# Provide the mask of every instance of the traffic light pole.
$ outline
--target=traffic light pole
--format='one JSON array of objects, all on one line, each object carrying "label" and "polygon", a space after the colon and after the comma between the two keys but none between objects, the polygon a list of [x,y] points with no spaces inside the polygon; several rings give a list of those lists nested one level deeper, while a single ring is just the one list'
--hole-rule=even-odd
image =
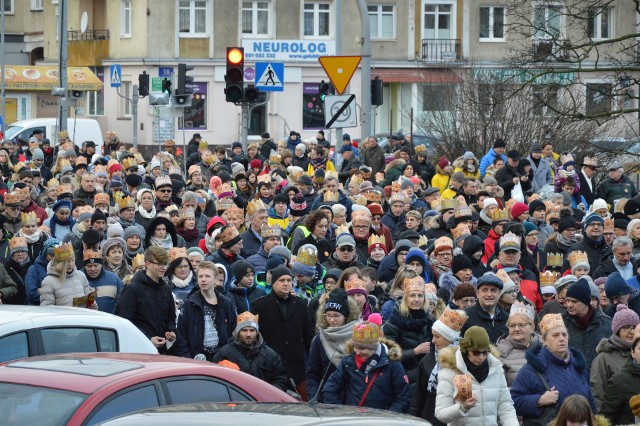
[{"label": "traffic light pole", "polygon": [[266,98],[264,101],[256,103],[250,103],[244,102],[241,104],[242,110],[242,118],[241,141],[245,154],[248,150],[248,138],[249,122],[249,118],[253,110],[257,107],[259,107],[267,104],[270,99],[270,92],[266,92]]},{"label": "traffic light pole", "polygon": [[371,135],[371,112],[372,108],[371,99],[371,53],[370,34],[369,15],[366,0],[357,0],[358,9],[360,13],[362,38],[361,57],[362,57],[361,64],[362,68],[361,83],[361,94],[362,98],[361,103],[361,134],[362,140]]},{"label": "traffic light pole", "polygon": [[138,85],[133,85],[133,90],[132,99],[126,96],[121,94],[118,87],[116,87],[116,92],[118,96],[132,103],[133,134],[133,144],[134,148],[138,149],[138,103],[139,99],[138,90]]}]

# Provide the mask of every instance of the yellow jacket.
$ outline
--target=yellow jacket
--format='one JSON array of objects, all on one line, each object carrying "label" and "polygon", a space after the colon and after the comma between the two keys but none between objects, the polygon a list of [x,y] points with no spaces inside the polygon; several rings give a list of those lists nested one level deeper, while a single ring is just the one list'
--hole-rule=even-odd
[{"label": "yellow jacket", "polygon": [[[325,171],[328,171],[335,172],[336,170],[331,160],[328,160],[327,162]],[[315,170],[313,166],[312,166],[310,162],[308,166],[307,173],[311,176],[313,176],[315,172]]]},{"label": "yellow jacket", "polygon": [[457,192],[450,188],[446,188],[441,194],[441,198],[444,199],[452,199],[457,196]]},{"label": "yellow jacket", "polygon": [[471,172],[463,171],[463,169],[459,167],[457,167],[454,169],[454,173],[457,172],[461,172],[464,174],[465,178],[471,178],[477,180],[481,179],[480,178],[480,173],[478,169],[476,169],[476,171],[472,173]]},{"label": "yellow jacket", "polygon": [[441,194],[448,188],[448,184],[450,179],[450,176],[437,173],[433,176],[431,183],[431,186],[439,188]]}]

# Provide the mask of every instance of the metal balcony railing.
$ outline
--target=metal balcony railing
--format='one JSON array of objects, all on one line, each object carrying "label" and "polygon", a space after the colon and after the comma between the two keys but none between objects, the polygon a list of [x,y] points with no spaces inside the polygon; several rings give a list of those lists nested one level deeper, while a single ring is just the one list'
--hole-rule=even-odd
[{"label": "metal balcony railing", "polygon": [[68,31],[68,41],[80,41],[103,40],[109,40],[109,30],[101,30],[89,29],[83,33],[80,31]]},{"label": "metal balcony railing", "polygon": [[533,59],[537,61],[560,62],[567,61],[569,58],[570,52],[567,46],[571,45],[569,39],[556,39],[552,40],[548,39],[532,39],[532,49]]},{"label": "metal balcony railing", "polygon": [[422,39],[422,59],[426,62],[451,62],[460,60],[461,40],[459,39]]}]

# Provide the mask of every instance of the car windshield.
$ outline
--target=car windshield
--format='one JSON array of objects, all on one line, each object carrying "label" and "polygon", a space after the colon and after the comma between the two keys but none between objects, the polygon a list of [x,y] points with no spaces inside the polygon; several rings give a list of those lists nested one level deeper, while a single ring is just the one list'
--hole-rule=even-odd
[{"label": "car windshield", "polygon": [[18,133],[24,129],[23,127],[17,126],[10,126],[6,128],[6,130],[4,136],[5,139],[10,140],[14,138]]},{"label": "car windshield", "polygon": [[43,387],[10,383],[0,382],[0,416],[3,425],[34,425],[38,424],[57,425],[66,425],[71,416],[88,396],[85,394]]}]

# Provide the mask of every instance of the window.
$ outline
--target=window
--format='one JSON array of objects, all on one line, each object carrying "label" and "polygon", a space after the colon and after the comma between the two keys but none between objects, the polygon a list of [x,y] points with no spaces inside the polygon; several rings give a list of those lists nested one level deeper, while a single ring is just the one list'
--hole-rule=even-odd
[{"label": "window", "polygon": [[201,130],[207,128],[207,101],[208,96],[206,83],[195,83],[187,83],[185,88],[193,90],[192,101],[192,106],[184,109],[184,121],[182,116],[179,117],[178,124],[179,129],[196,129]]},{"label": "window", "polygon": [[482,111],[485,117],[500,116],[504,114],[506,109],[506,102],[508,97],[508,93],[512,93],[509,88],[502,85],[490,84],[479,84],[477,89],[478,103],[476,107],[477,108]]},{"label": "window", "polygon": [[15,13],[14,4],[14,0],[3,0],[3,5],[5,13],[6,14],[13,14]]},{"label": "window", "polygon": [[369,5],[368,9],[371,37],[373,39],[393,39],[395,36],[395,5]]},{"label": "window", "polygon": [[0,362],[3,362],[21,358],[29,357],[29,352],[28,337],[26,332],[21,332],[0,338]]},{"label": "window", "polygon": [[330,10],[331,6],[329,3],[317,2],[309,2],[304,4],[304,36],[309,37],[328,37],[330,34]]},{"label": "window", "polygon": [[121,0],[120,9],[120,37],[131,37],[132,19],[132,5],[131,0]]},{"label": "window", "polygon": [[99,352],[118,352],[117,333],[113,330],[100,329],[96,330],[98,338],[99,344]]},{"label": "window", "polygon": [[31,0],[31,10],[34,11],[39,11],[43,10],[43,0]]},{"label": "window", "polygon": [[588,83],[586,86],[586,113],[590,115],[611,112],[612,110],[612,101],[613,97],[612,93],[613,87],[611,84],[603,83]]},{"label": "window", "polygon": [[98,350],[95,334],[93,329],[89,328],[48,328],[41,330],[41,334],[44,352],[44,354],[53,354],[73,352],[97,352]]},{"label": "window", "polygon": [[453,5],[449,4],[425,4],[424,13],[424,38],[431,39],[450,39],[455,38],[455,33],[453,30],[452,25]]},{"label": "window", "polygon": [[[127,118],[131,116],[131,106],[129,100],[125,98],[118,96],[119,101],[119,105],[118,118]],[[131,98],[132,92],[132,86],[131,82],[126,82],[122,81],[119,92],[123,97]]]},{"label": "window", "polygon": [[179,24],[179,32],[183,34],[188,34],[203,35],[207,33],[207,12],[208,0],[179,0],[178,8]]},{"label": "window", "polygon": [[2,412],[3,424],[24,425],[30,425],[46,423],[50,425],[67,424],[69,419],[87,397],[88,395],[80,393],[66,391],[39,386],[8,383],[0,383],[0,414]]},{"label": "window", "polygon": [[269,22],[270,2],[268,1],[243,1],[242,4],[241,20],[242,34],[246,34],[256,36],[265,36],[270,34]]},{"label": "window", "polygon": [[225,384],[213,380],[192,378],[194,379],[176,380],[167,381],[166,386],[171,400],[171,404],[181,404],[207,402],[230,402],[229,392]]},{"label": "window", "polygon": [[455,90],[455,85],[433,84],[429,84],[422,86],[423,111],[429,112],[442,111],[448,111],[452,110],[452,105],[454,104]]},{"label": "window", "polygon": [[595,9],[590,11],[590,17],[588,23],[588,33],[590,38],[595,39],[607,39],[613,37],[613,10],[612,6],[607,8]]},{"label": "window", "polygon": [[504,32],[505,26],[505,7],[492,7],[480,7],[480,31],[479,38],[485,40],[504,40],[505,36]]},{"label": "window", "polygon": [[560,5],[534,5],[534,12],[533,22],[534,26],[534,37],[538,39],[557,39],[561,37],[563,33],[564,13],[564,8]]},{"label": "window", "polygon": [[94,425],[119,416],[141,410],[151,408],[158,407],[159,403],[156,388],[153,384],[140,387],[132,390],[128,389],[118,394],[103,404],[87,423],[87,425]]},{"label": "window", "polygon": [[532,85],[533,101],[532,114],[535,116],[551,116],[555,115],[559,105],[558,99],[559,87],[556,85]]}]

